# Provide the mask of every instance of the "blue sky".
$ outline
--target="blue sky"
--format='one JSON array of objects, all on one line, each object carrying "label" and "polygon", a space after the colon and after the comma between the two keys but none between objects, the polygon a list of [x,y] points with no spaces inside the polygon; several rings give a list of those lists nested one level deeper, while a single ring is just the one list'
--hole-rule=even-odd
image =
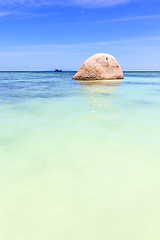
[{"label": "blue sky", "polygon": [[101,52],[108,53],[114,56],[122,66],[123,70],[160,70],[160,0],[63,0],[0,0],[0,71],[15,70],[52,70],[55,68],[60,68],[64,70],[77,70],[85,60],[93,54]]}]

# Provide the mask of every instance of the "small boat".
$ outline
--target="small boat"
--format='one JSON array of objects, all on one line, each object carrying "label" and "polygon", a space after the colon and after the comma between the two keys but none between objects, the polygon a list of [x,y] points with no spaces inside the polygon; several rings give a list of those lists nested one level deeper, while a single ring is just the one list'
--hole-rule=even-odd
[{"label": "small boat", "polygon": [[56,68],[54,72],[62,72],[62,70],[57,69]]}]

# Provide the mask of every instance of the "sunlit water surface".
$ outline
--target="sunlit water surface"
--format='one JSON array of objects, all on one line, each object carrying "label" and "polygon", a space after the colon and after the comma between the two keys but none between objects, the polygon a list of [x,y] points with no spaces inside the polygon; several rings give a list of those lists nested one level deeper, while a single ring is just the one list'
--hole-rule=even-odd
[{"label": "sunlit water surface", "polygon": [[105,82],[79,82],[72,79],[74,72],[55,73],[49,72],[0,72],[0,210],[0,240],[152,240],[160,240],[160,234],[160,90],[160,72],[125,72],[125,79],[117,84],[109,84]]}]

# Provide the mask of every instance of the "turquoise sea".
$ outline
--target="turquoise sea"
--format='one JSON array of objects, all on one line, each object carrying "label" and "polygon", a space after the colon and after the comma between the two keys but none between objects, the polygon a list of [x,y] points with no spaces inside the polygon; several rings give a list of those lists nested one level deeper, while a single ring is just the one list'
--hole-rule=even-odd
[{"label": "turquoise sea", "polygon": [[80,82],[71,79],[76,72],[64,72],[60,73],[48,72],[0,72],[0,240],[152,240],[160,240],[160,72],[125,72],[123,81],[109,84],[108,81]]}]

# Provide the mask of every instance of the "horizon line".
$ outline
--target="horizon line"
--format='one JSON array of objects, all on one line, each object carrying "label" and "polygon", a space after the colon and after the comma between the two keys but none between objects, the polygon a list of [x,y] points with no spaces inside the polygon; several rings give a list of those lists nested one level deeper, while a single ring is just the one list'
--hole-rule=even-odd
[{"label": "horizon line", "polygon": [[[53,70],[0,70],[0,74],[2,72],[51,72],[55,73],[55,71]],[[160,72],[160,68],[159,70],[123,70],[123,72]],[[68,72],[76,72],[79,70],[61,70],[63,71],[59,73]]]}]

